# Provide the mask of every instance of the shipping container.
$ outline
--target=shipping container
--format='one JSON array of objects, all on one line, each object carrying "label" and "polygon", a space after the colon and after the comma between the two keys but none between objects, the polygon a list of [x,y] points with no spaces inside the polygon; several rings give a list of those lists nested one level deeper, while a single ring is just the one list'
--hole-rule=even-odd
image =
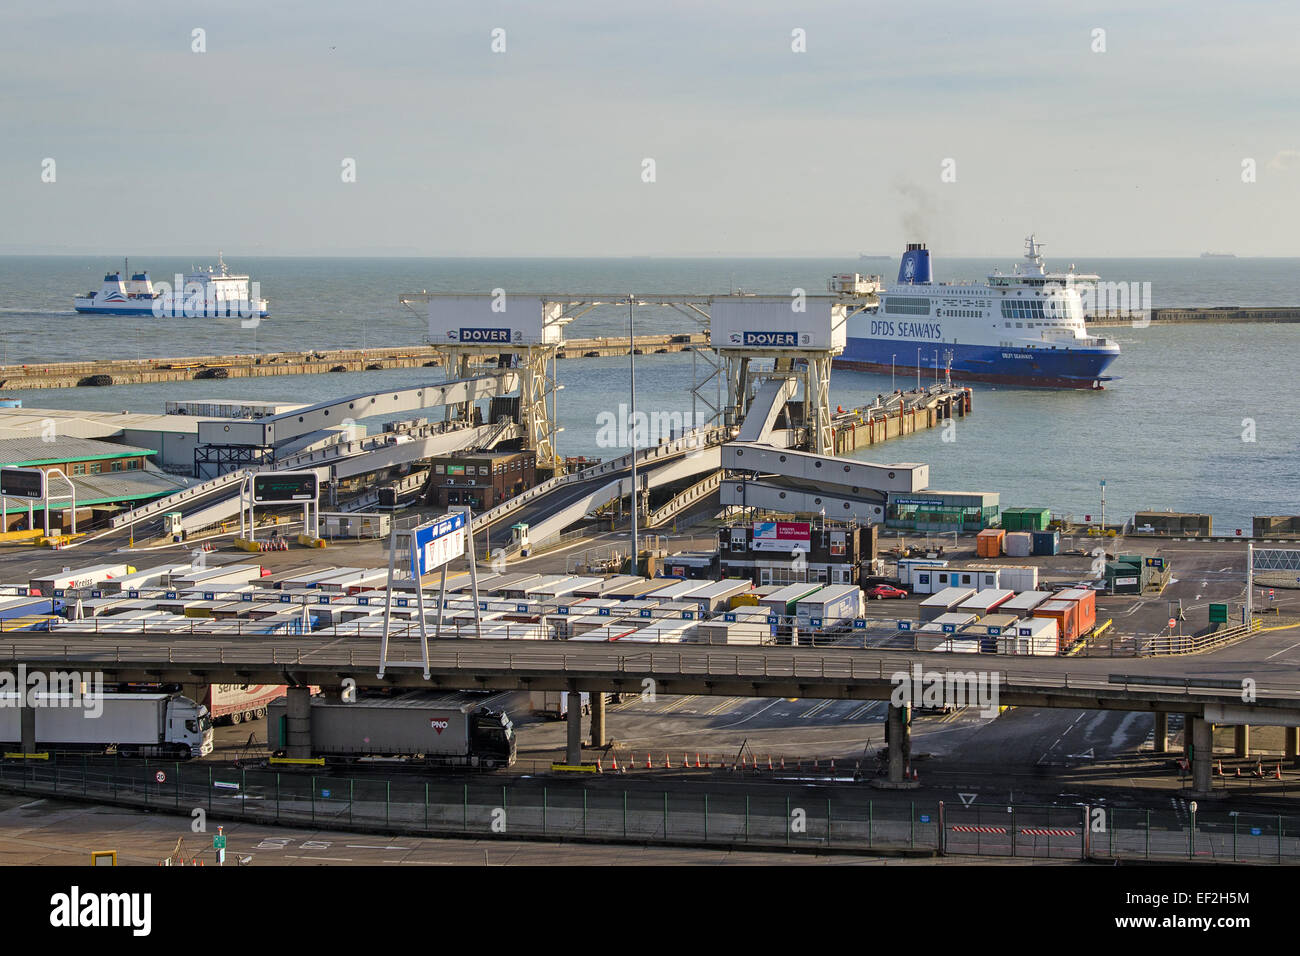
[{"label": "shipping container", "polygon": [[716,619],[699,624],[694,641],[707,644],[756,645],[766,645],[774,642],[773,627],[765,619],[761,620],[728,621],[721,619]]},{"label": "shipping container", "polygon": [[1060,531],[1034,531],[1032,535],[1033,541],[1032,554],[1036,556],[1041,555],[1054,556],[1059,554],[1060,548]]},{"label": "shipping container", "polygon": [[696,604],[704,613],[713,614],[729,607],[731,599],[738,595],[747,593],[753,589],[752,581],[741,578],[729,578],[714,582],[709,582],[706,587],[688,594],[685,599]]},{"label": "shipping container", "polygon": [[1053,597],[1057,600],[1076,602],[1078,609],[1077,626],[1079,635],[1085,634],[1092,629],[1096,622],[1096,592],[1090,589],[1080,588],[1057,592]]},{"label": "shipping container", "polygon": [[955,634],[978,620],[978,616],[973,613],[953,611],[938,615],[926,623],[918,630],[923,633],[938,633]]},{"label": "shipping container", "polygon": [[574,595],[578,597],[594,598],[608,596],[617,589],[626,585],[635,583],[644,579],[631,575],[613,575],[594,579],[591,584],[586,584],[574,590]]},{"label": "shipping container", "polygon": [[188,572],[182,572],[172,576],[173,589],[180,590],[188,588],[201,588],[210,590],[218,586],[247,584],[259,580],[262,574],[262,566],[255,564],[234,564],[217,567],[194,569]]},{"label": "shipping container", "polygon": [[647,596],[653,599],[671,601],[683,598],[695,592],[702,591],[713,582],[697,579],[678,580],[674,579],[659,579],[662,585],[656,590],[649,592]]},{"label": "shipping container", "polygon": [[1045,656],[1055,656],[1060,650],[1057,619],[1052,618],[1029,618],[1017,622],[1014,634],[1004,633],[998,640],[998,653],[1003,654]]},{"label": "shipping container", "polygon": [[978,640],[980,651],[986,653],[996,653],[998,649],[998,639],[1005,634],[1010,633],[1014,634],[1018,619],[1015,614],[993,613],[985,616],[964,628],[956,636],[962,639]]},{"label": "shipping container", "polygon": [[994,588],[989,588],[977,592],[957,606],[960,611],[968,611],[982,616],[991,613],[1002,604],[1014,597],[1014,592],[1008,589]]},{"label": "shipping container", "polygon": [[1011,532],[1004,536],[1003,543],[1005,554],[1011,557],[1026,557],[1031,555],[1033,542],[1032,534],[1025,532]]},{"label": "shipping container", "polygon": [[808,630],[827,630],[841,626],[846,621],[850,621],[863,613],[863,597],[861,588],[856,585],[830,585],[796,602],[796,622],[801,632]]},{"label": "shipping container", "polygon": [[1034,590],[1026,590],[1017,594],[1008,601],[1000,606],[999,610],[1006,613],[1014,613],[1022,616],[1028,614],[1036,607],[1054,597],[1050,592]]},{"label": "shipping container", "polygon": [[957,607],[978,592],[974,588],[966,587],[949,587],[932,595],[921,602],[919,606],[919,615],[922,620],[931,621]]},{"label": "shipping container", "polygon": [[640,598],[647,594],[656,590],[663,586],[662,580],[658,580],[643,578],[636,578],[618,586],[602,592],[602,596],[630,599]]},{"label": "shipping container", "polygon": [[976,553],[978,557],[1000,557],[1003,552],[1003,540],[1005,536],[1005,530],[990,528],[980,531],[976,536]]},{"label": "shipping container", "polygon": [[1043,508],[1007,508],[1001,510],[1001,522],[1003,529],[1010,532],[1017,531],[1026,531],[1030,532],[1045,530],[1049,525],[1051,518],[1050,510]]},{"label": "shipping container", "polygon": [[57,590],[89,589],[97,587],[108,580],[135,573],[137,569],[124,564],[107,563],[72,569],[31,579],[28,586],[40,596],[50,597]]},{"label": "shipping container", "polygon": [[1050,618],[1057,621],[1059,639],[1058,645],[1061,650],[1068,648],[1079,637],[1079,606],[1076,601],[1048,600],[1032,610],[1031,616],[1035,618]]},{"label": "shipping container", "polygon": [[789,617],[794,615],[798,602],[823,588],[822,584],[814,582],[804,582],[780,587],[759,599],[759,605],[772,611],[780,617]]}]

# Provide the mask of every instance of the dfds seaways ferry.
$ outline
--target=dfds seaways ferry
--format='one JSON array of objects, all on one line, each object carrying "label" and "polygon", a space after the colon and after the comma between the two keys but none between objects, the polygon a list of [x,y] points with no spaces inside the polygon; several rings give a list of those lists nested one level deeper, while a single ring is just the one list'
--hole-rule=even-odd
[{"label": "dfds seaways ferry", "polygon": [[1097,283],[1099,276],[1073,272],[1053,273],[1046,272],[1039,246],[1032,235],[1026,241],[1025,261],[1007,275],[995,271],[986,284],[934,283],[929,252],[924,244],[909,244],[901,262],[896,288],[879,294],[879,306],[852,313],[848,321],[846,350],[834,363],[836,367],[864,370],[929,373],[950,366],[951,378],[1034,387],[1095,389],[1111,379],[1103,373],[1120,354],[1117,342],[1091,336],[1085,327],[1079,284]]}]

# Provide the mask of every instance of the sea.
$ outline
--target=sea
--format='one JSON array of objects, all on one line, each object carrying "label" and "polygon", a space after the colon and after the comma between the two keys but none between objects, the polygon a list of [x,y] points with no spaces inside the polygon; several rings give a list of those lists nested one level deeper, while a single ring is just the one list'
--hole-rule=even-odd
[{"label": "sea", "polygon": [[[1037,506],[1080,519],[1101,514],[1103,489],[1108,523],[1151,509],[1210,513],[1217,533],[1250,532],[1252,515],[1300,514],[1300,324],[1235,324],[1108,328],[1097,333],[1118,340],[1122,353],[1109,372],[1117,377],[1102,392],[1051,391],[973,384],[973,414],[950,428],[929,430],[857,453],[866,461],[927,463],[933,489],[999,492],[1002,506]],[[78,256],[0,256],[0,360],[6,364],[342,348],[375,348],[424,344],[426,315],[399,304],[399,295],[424,291],[635,294],[822,291],[830,274],[858,271],[894,278],[898,260],[725,258],[491,259],[225,257],[230,270],[257,280],[272,314],[250,329],[233,320],[81,316],[72,310],[72,297],[98,289],[104,273],[122,267],[121,260]],[[442,370],[419,368],[352,373],[1,392],[26,406],[160,412],[169,398],[309,402],[440,379]],[[1049,268],[1074,267],[1108,281],[1150,283],[1150,307],[1296,306],[1300,259],[1265,258],[1052,260]],[[559,362],[560,455],[613,458],[620,434],[608,425],[630,405],[630,359],[625,356]],[[636,356],[636,408],[666,426],[703,420],[708,405],[691,390],[712,371],[690,352]],[[831,403],[848,407],[868,402],[879,393],[916,385],[916,376],[835,371]],[[936,280],[981,282],[994,269],[1011,270],[1011,257],[936,260]],[[581,316],[565,329],[569,337],[627,335],[627,308],[605,307]],[[676,309],[643,305],[635,313],[636,333],[697,331],[700,327]],[[212,263],[152,256],[130,261],[131,271],[148,270],[155,283]],[[716,378],[700,390],[711,401],[718,399]]]}]

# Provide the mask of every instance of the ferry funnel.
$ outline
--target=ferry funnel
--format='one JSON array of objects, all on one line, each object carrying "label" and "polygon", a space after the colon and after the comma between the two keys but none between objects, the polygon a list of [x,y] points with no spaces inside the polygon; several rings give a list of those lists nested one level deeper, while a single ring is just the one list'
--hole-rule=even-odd
[{"label": "ferry funnel", "polygon": [[898,284],[927,284],[933,282],[930,255],[924,243],[908,243],[906,250],[902,257],[898,277]]}]

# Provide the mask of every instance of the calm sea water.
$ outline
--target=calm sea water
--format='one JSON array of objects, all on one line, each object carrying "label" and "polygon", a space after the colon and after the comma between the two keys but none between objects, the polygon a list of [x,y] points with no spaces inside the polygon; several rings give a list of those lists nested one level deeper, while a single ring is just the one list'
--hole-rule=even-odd
[{"label": "calm sea water", "polygon": [[[958,424],[951,443],[936,429],[898,440],[860,456],[874,460],[928,461],[935,489],[1000,491],[1003,505],[1039,505],[1080,516],[1100,510],[1100,480],[1106,479],[1107,518],[1150,507],[1212,513],[1218,530],[1249,529],[1251,514],[1300,514],[1300,391],[1295,388],[1294,362],[1300,351],[1300,326],[1263,324],[1107,329],[1123,350],[1112,371],[1119,378],[1104,392],[1050,392],[975,385],[974,416]],[[273,314],[256,329],[245,330],[234,320],[85,317],[71,311],[71,297],[94,288],[120,262],[84,257],[0,257],[0,357],[9,363],[108,357],[162,356],[314,348],[402,346],[424,342],[424,318],[396,304],[399,292],[437,291],[719,292],[737,288],[757,292],[819,291],[834,271],[881,271],[890,280],[898,262],[861,264],[854,260],[619,259],[615,260],[229,259],[229,266],[258,280]],[[1295,305],[1300,259],[1120,260],[1095,259],[1074,263],[1111,281],[1150,281],[1154,306]],[[306,402],[429,379],[429,369],[407,369],[365,373],[60,390],[6,391],[26,406],[160,411],[166,398],[192,397]],[[560,363],[561,454],[611,456],[597,441],[602,414],[628,400],[628,359],[607,358]],[[690,355],[638,356],[638,407],[686,418],[692,413]],[[832,401],[848,407],[891,389],[890,376],[836,371],[832,383]],[[572,337],[626,333],[626,312],[609,308],[569,325]],[[977,281],[1009,260],[967,259],[936,262],[939,279]],[[689,320],[669,309],[642,308],[637,315],[638,332],[689,330]],[[157,281],[196,265],[189,260],[134,260]]]}]

